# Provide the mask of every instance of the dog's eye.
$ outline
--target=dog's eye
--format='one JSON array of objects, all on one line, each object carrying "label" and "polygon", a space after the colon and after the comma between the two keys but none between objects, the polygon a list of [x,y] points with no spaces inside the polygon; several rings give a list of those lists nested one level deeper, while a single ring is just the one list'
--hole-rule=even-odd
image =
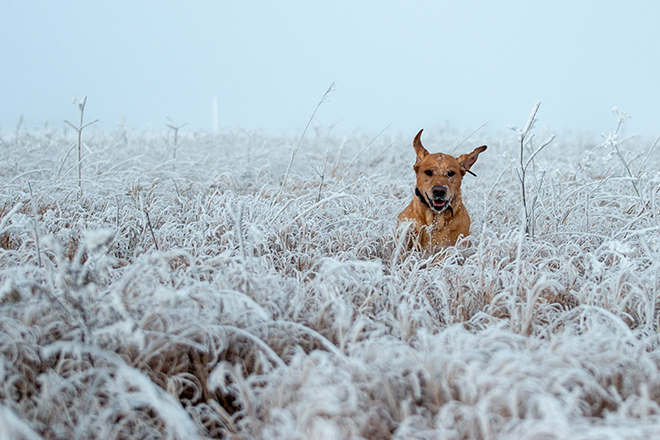
[{"label": "dog's eye", "polygon": [[451,170],[448,170],[447,172],[447,176],[449,177],[453,177],[451,176],[455,175],[455,172]]},{"label": "dog's eye", "polygon": [[426,175],[431,176],[433,175],[433,171],[431,170],[426,170],[425,173]]}]

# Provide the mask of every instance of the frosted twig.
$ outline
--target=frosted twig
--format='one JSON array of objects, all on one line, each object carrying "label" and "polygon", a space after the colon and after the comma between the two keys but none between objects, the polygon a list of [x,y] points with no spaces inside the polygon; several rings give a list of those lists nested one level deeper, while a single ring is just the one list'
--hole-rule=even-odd
[{"label": "frosted twig", "polygon": [[33,221],[34,235],[36,244],[38,260],[38,264],[41,269],[42,265],[40,245],[39,237],[40,237],[38,224],[38,214],[30,182],[28,182],[28,185],[30,193],[30,202],[33,215]]},{"label": "frosted twig", "polygon": [[174,132],[173,158],[173,171],[177,170],[176,169],[176,156],[178,144],[178,131],[189,123],[188,122],[178,125],[171,117],[167,116],[167,118],[170,122],[170,124],[164,124],[168,127],[171,128]]},{"label": "frosted twig", "polygon": [[[87,96],[83,96],[78,104],[79,110],[79,122],[78,126],[76,126],[67,120],[63,121],[67,124],[77,131],[78,137],[77,145],[78,149],[78,180],[80,192],[80,195],[82,195],[82,133],[83,129],[97,122],[100,119],[96,119],[86,124],[83,124],[84,112]],[[75,103],[75,97],[74,100]]]},{"label": "frosted twig", "polygon": [[143,210],[145,214],[148,228],[149,228],[154,244],[155,247],[158,252],[159,249],[158,244],[155,236],[153,228],[151,223],[149,214],[147,209],[146,206]]},{"label": "frosted twig", "polygon": [[283,193],[284,187],[288,178],[289,174],[291,168],[298,150],[310,125],[314,118],[317,112],[321,105],[325,102],[328,95],[334,90],[335,83],[334,81],[326,91],[317,105],[310,118],[296,146],[292,151],[291,158],[282,181],[281,187],[277,197],[275,199],[276,203],[280,200]]},{"label": "frosted twig", "polygon": [[321,179],[319,185],[319,191],[317,197],[317,202],[320,201],[322,194],[322,190],[328,161],[329,153],[329,145],[327,146],[326,151],[324,163],[322,168],[321,171],[320,171],[316,169],[315,170],[319,175]]},{"label": "frosted twig", "polygon": [[519,143],[519,166],[517,170],[518,175],[521,185],[521,196],[523,207],[524,215],[525,233],[534,238],[534,208],[535,198],[531,206],[528,207],[526,181],[526,173],[528,167],[536,155],[554,140],[555,136],[553,135],[538,148],[532,152],[530,157],[525,162],[525,145],[527,144],[531,129],[536,121],[536,115],[542,102],[535,103],[529,118],[523,130],[512,127],[517,131]]}]

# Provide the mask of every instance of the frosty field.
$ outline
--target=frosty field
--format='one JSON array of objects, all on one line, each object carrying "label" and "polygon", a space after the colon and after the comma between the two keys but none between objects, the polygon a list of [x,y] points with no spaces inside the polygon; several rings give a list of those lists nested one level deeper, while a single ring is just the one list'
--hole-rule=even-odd
[{"label": "frosty field", "polygon": [[617,137],[615,121],[607,137],[561,134],[533,158],[532,154],[551,134],[537,127],[525,144],[527,206],[530,211],[530,231],[526,235],[520,177],[520,143],[514,131],[496,135],[477,133],[457,147],[468,134],[426,127],[423,142],[430,152],[464,153],[483,143],[489,146],[463,181],[463,195],[472,219],[472,234],[438,256],[404,249],[395,217],[414,195],[412,132],[398,137],[388,134],[340,133],[322,127],[308,131],[290,162],[300,138],[230,129],[215,133],[180,129],[175,149],[173,130],[142,132],[138,130],[84,131],[80,177],[75,131],[64,127],[0,131],[0,439],[226,438],[241,439],[660,439],[660,305],[658,300],[660,155],[653,139]]}]

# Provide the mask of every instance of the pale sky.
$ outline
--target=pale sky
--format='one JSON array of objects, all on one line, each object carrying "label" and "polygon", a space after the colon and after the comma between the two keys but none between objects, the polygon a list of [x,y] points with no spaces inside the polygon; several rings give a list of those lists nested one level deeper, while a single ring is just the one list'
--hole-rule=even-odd
[{"label": "pale sky", "polygon": [[535,101],[542,101],[538,122],[554,131],[605,133],[617,123],[610,110],[614,105],[631,116],[626,132],[660,136],[660,2],[654,1],[317,1],[90,1],[53,1],[3,0],[0,5],[0,129],[11,132],[22,114],[28,126],[62,126],[63,119],[77,120],[77,107],[71,104],[72,96],[88,95],[87,119],[99,118],[101,128],[114,129],[124,117],[129,128],[164,128],[168,116],[192,129],[213,129],[213,98],[217,98],[219,125],[280,132],[301,132],[326,89],[335,81],[336,88],[317,112],[317,122],[341,132],[356,128],[375,133],[390,125],[391,132],[414,135],[420,128],[432,129],[446,125],[469,131],[487,123],[488,130],[504,131],[508,125],[524,125]]}]

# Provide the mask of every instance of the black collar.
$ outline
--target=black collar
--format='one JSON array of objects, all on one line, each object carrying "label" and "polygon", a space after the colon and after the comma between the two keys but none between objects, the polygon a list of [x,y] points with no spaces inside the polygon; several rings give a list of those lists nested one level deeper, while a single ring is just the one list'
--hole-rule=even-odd
[{"label": "black collar", "polygon": [[[422,203],[430,209],[434,211],[435,211],[429,204],[425,197],[424,196],[418,188],[416,186],[415,191],[415,193]],[[440,212],[448,211],[450,212],[452,217],[453,217],[454,213],[452,208],[451,205],[447,205],[446,209]]]},{"label": "black collar", "polygon": [[416,195],[424,205],[430,208],[430,206],[426,199],[422,194],[416,186],[415,191],[415,193]]}]

